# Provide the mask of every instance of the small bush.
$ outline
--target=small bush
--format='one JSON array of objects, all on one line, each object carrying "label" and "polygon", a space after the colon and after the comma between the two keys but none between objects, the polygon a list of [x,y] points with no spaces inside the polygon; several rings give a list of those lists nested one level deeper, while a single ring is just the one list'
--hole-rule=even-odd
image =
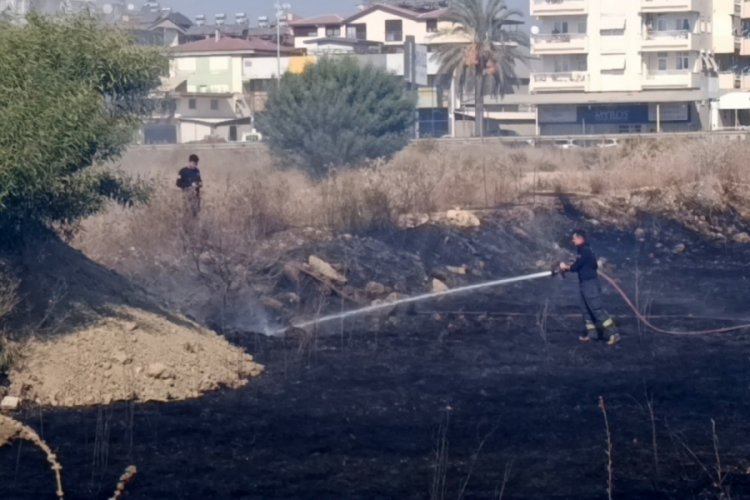
[{"label": "small bush", "polygon": [[407,145],[415,118],[415,101],[405,92],[402,80],[386,71],[369,66],[362,67],[352,58],[324,59],[307,67],[302,74],[285,73],[277,89],[271,91],[265,111],[258,116],[258,126],[265,136],[272,150],[303,167],[312,174],[319,176],[327,175],[332,167],[357,166],[366,160],[391,156]]}]

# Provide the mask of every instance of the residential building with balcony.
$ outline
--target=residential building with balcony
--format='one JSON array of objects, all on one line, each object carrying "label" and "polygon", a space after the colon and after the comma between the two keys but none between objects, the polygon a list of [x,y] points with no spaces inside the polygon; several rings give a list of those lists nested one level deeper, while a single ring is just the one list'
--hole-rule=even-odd
[{"label": "residential building with balcony", "polygon": [[[174,137],[175,142],[191,142],[212,139],[228,141],[239,141],[252,132],[254,115],[264,104],[268,88],[281,72],[301,70],[305,59],[298,50],[286,46],[279,47],[282,58],[277,58],[277,44],[260,39],[245,39],[225,37],[217,33],[213,37],[179,45],[170,50],[169,75],[162,83],[162,98],[173,102],[170,115],[159,117],[144,127],[144,142],[156,142],[165,137]],[[173,127],[173,134],[168,131],[168,127]]]},{"label": "residential building with balcony", "polygon": [[724,121],[715,104],[723,93],[743,88],[750,80],[744,80],[745,67],[750,70],[743,53],[750,55],[750,18],[745,21],[742,16],[750,16],[749,0],[630,0],[626,2],[611,2],[603,0],[530,0],[530,12],[534,18],[532,30],[532,53],[540,59],[539,69],[533,72],[530,81],[530,102],[539,105],[539,131],[543,134],[553,134],[682,131],[720,128]]}]

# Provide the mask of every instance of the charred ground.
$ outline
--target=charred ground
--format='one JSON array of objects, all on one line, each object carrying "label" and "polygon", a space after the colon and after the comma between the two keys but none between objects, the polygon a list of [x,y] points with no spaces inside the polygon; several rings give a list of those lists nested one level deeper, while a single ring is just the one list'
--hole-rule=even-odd
[{"label": "charred ground", "polygon": [[[613,350],[602,344],[578,346],[574,279],[521,284],[480,294],[423,304],[387,315],[328,325],[313,333],[273,339],[249,332],[233,332],[230,339],[247,348],[268,371],[246,389],[214,393],[200,400],[170,404],[121,405],[74,411],[27,409],[21,418],[55,446],[65,469],[66,490],[71,498],[100,498],[127,464],[136,462],[141,473],[129,489],[129,498],[485,498],[606,499],[606,435],[597,397],[605,398],[612,431],[615,498],[718,498],[723,488],[735,498],[750,498],[748,413],[750,339],[744,334],[709,337],[664,337],[640,330],[620,300],[609,292],[606,302],[625,332],[625,342]],[[355,290],[374,280],[406,293],[424,290],[432,276],[454,285],[532,271],[565,254],[553,244],[563,243],[568,227],[582,225],[591,230],[599,255],[609,260],[609,268],[659,324],[679,328],[719,326],[746,318],[750,274],[748,246],[710,242],[683,225],[653,218],[637,221],[648,233],[644,242],[632,235],[636,226],[616,229],[578,214],[563,213],[519,225],[491,222],[476,230],[456,230],[432,226],[312,243],[289,254],[290,260],[314,253],[342,266]],[[0,497],[46,499],[53,490],[46,464],[35,450],[17,445],[0,452]],[[280,281],[276,293],[298,293],[303,304],[295,315],[353,307],[334,293],[322,301],[318,284],[302,279],[299,283]],[[723,481],[718,482],[711,420],[715,423]],[[464,265],[471,271],[464,276],[453,274],[445,267]]]}]

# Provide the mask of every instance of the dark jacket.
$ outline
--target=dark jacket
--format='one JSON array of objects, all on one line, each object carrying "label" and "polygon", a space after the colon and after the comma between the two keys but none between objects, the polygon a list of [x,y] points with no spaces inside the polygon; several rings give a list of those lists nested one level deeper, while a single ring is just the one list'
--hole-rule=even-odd
[{"label": "dark jacket", "polygon": [[182,189],[196,188],[201,186],[202,182],[200,171],[198,168],[183,167],[179,172],[179,178],[176,185]]},{"label": "dark jacket", "polygon": [[588,244],[585,244],[577,248],[578,256],[574,263],[571,266],[571,272],[577,273],[580,281],[582,282],[597,279],[598,275],[597,271],[598,267],[597,258],[594,252]]}]

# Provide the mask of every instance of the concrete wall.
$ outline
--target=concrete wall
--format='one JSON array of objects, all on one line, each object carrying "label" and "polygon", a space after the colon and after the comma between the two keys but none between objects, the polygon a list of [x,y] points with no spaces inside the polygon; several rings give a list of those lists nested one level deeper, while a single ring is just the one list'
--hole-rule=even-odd
[{"label": "concrete wall", "polygon": [[[228,96],[207,96],[194,95],[179,97],[176,101],[176,114],[185,117],[216,118],[234,118],[236,115],[234,97]],[[211,110],[211,101],[217,101],[218,110]],[[191,99],[195,99],[196,109],[190,109],[189,103]]]}]

